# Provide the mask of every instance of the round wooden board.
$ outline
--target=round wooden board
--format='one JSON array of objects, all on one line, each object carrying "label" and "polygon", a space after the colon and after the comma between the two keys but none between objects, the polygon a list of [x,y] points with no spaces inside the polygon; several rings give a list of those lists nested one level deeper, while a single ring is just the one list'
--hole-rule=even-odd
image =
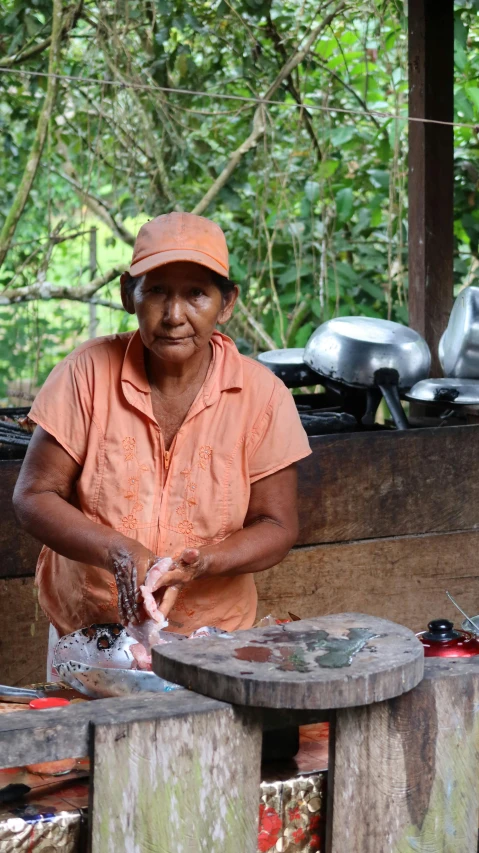
[{"label": "round wooden board", "polygon": [[272,627],[235,632],[227,637],[202,638],[188,642],[174,642],[153,648],[153,671],[163,678],[210,697],[239,705],[256,707],[300,709],[330,709],[365,705],[397,696],[411,689],[422,680],[424,669],[423,646],[409,629],[386,620],[360,614],[346,613],[299,621]]}]

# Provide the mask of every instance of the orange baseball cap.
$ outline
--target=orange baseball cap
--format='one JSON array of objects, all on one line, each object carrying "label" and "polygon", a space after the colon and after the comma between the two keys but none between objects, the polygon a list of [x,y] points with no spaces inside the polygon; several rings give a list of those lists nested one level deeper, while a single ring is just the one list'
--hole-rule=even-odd
[{"label": "orange baseball cap", "polygon": [[158,267],[177,261],[191,261],[202,265],[226,277],[229,275],[229,265],[228,252],[225,235],[220,227],[211,220],[189,213],[174,212],[158,216],[141,227],[134,245],[132,261],[129,272],[133,276],[142,275]]}]

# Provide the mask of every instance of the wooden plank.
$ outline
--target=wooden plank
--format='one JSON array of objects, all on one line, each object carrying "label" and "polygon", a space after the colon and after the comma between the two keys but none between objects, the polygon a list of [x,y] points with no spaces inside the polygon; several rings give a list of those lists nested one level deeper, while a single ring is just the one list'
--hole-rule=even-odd
[{"label": "wooden plank", "polygon": [[[432,352],[432,376],[441,375],[437,351],[439,339],[447,324],[453,296],[453,127],[416,122],[409,122],[409,324],[426,338]],[[453,122],[454,42],[453,0],[409,0],[409,114],[414,117],[421,117]]]},{"label": "wooden plank", "polygon": [[[479,477],[475,477],[471,462],[479,453],[479,425],[430,428],[405,432],[385,431],[310,438],[313,455],[299,463],[298,499],[300,524],[299,545],[315,544],[421,533],[474,529],[477,521],[475,508],[479,502]],[[39,546],[14,525],[11,508],[11,498],[19,466],[13,462],[0,464],[10,466],[4,485],[0,535],[4,558],[0,566],[0,576],[33,575]]]},{"label": "wooden plank", "polygon": [[186,691],[174,691],[166,694],[141,693],[129,698],[113,698],[75,704],[59,709],[39,711],[24,711],[0,716],[0,767],[23,766],[27,764],[73,757],[80,758],[90,756],[90,728],[93,723],[100,726],[117,725],[127,725],[133,721],[137,722],[168,719],[172,717],[204,713],[227,707],[217,701]]},{"label": "wooden plank", "polygon": [[24,685],[45,680],[49,624],[39,606],[33,578],[14,578],[0,580],[0,683],[14,685]]},{"label": "wooden plank", "polygon": [[288,611],[303,618],[347,611],[364,612],[402,624],[416,631],[423,630],[432,618],[446,617],[458,624],[460,616],[445,596],[445,590],[449,590],[462,606],[473,615],[479,612],[479,569],[477,561],[479,546],[479,531],[386,539],[294,549],[279,566],[256,576],[259,598],[258,617],[271,614],[279,618],[288,618]]},{"label": "wooden plank", "polygon": [[474,460],[479,457],[479,426],[429,428],[401,432],[395,431],[366,432],[361,434],[326,436],[310,439],[313,455],[299,463],[299,512],[300,524],[299,545],[468,529],[474,529],[477,523],[477,506],[479,502],[479,477],[475,475]]},{"label": "wooden plank", "polygon": [[386,853],[428,853],[435,850],[444,853],[476,853],[478,840],[479,774],[479,660],[474,658],[467,661],[457,659],[446,663],[437,659],[427,659],[424,680],[408,694],[368,708],[347,709],[336,712],[334,791],[327,787],[333,798],[332,842],[329,853]]},{"label": "wooden plank", "polygon": [[174,851],[180,853],[256,853],[258,826],[258,790],[260,779],[261,731],[256,724],[246,724],[243,718],[230,707],[221,706],[204,713],[192,712],[165,719],[113,725],[94,724],[94,762],[92,808],[92,853],[130,853],[143,850]]},{"label": "wooden plank", "polygon": [[12,503],[13,492],[21,466],[23,460],[0,460],[0,475],[2,486],[0,490],[0,578],[18,576],[27,576],[33,574],[41,546],[37,541],[19,528],[14,515]]},{"label": "wooden plank", "polygon": [[155,647],[152,654],[153,670],[162,677],[202,694],[243,706],[285,709],[325,709],[370,704],[409,690],[422,679],[424,664],[424,649],[412,632],[400,625],[381,619],[355,613],[343,613],[336,615],[239,632],[229,637],[216,637],[184,643],[178,641]]}]

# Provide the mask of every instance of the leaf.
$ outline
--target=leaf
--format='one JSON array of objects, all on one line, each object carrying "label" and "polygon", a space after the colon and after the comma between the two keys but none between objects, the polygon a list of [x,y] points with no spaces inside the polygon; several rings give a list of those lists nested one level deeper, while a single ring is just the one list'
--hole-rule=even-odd
[{"label": "leaf", "polygon": [[319,197],[320,193],[320,184],[312,180],[308,180],[305,184],[305,194],[308,200],[313,203],[316,202]]},{"label": "leaf", "polygon": [[351,218],[353,207],[353,190],[349,187],[345,187],[336,193],[336,209],[340,221],[345,222]]},{"label": "leaf", "polygon": [[454,51],[454,61],[456,68],[460,71],[464,71],[467,61],[467,56],[465,51],[463,47],[459,44],[455,44]]},{"label": "leaf", "polygon": [[340,146],[351,140],[355,136],[356,132],[356,128],[353,126],[341,126],[334,129],[333,130],[330,135],[331,141],[334,146]]},{"label": "leaf", "polygon": [[389,172],[383,170],[375,169],[371,169],[367,171],[374,187],[386,190],[390,189],[389,188]]},{"label": "leaf", "polygon": [[478,110],[479,108],[479,87],[469,85],[465,87],[465,90],[469,99]]},{"label": "leaf", "polygon": [[334,160],[326,160],[321,162],[318,169],[319,176],[324,179],[331,177],[335,173],[339,166],[339,162]]}]

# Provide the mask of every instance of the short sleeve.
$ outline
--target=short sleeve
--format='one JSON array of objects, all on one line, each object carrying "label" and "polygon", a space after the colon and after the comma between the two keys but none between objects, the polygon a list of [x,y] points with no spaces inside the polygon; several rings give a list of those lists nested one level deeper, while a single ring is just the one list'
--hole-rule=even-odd
[{"label": "short sleeve", "polygon": [[86,457],[89,432],[92,420],[93,403],[90,383],[86,374],[85,366],[80,365],[78,357],[68,356],[54,368],[36,397],[28,417],[56,439],[59,443],[79,465],[83,465]]},{"label": "short sleeve", "polygon": [[311,450],[308,439],[300,420],[292,394],[279,380],[274,383],[274,389],[266,409],[261,418],[259,423],[254,427],[249,458],[249,470],[250,484],[255,482],[278,471],[311,454]]}]

